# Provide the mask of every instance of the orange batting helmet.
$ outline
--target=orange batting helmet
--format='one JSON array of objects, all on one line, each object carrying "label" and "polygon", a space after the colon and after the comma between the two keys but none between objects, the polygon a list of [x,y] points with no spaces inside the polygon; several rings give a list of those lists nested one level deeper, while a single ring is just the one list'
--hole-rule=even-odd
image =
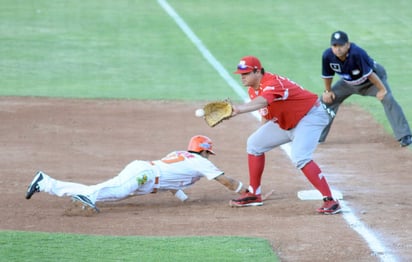
[{"label": "orange batting helmet", "polygon": [[213,144],[211,139],[205,136],[201,135],[198,135],[194,136],[190,139],[188,147],[188,151],[191,151],[200,153],[200,152],[205,150],[214,155],[215,155],[215,153],[212,149],[212,146]]}]

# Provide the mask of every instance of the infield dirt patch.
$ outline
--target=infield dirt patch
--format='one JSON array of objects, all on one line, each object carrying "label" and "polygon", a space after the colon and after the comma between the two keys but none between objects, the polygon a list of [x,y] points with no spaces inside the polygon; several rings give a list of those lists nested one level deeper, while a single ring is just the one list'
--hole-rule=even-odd
[{"label": "infield dirt patch", "polygon": [[[365,241],[347,224],[341,215],[328,216],[316,214],[315,210],[321,203],[317,201],[302,201],[297,198],[297,191],[312,189],[311,185],[292,165],[285,153],[279,148],[267,154],[267,162],[263,180],[263,191],[276,190],[262,207],[230,208],[227,201],[237,196],[214,181],[201,180],[186,192],[191,199],[184,204],[167,192],[147,195],[111,203],[98,203],[101,213],[91,216],[67,216],[64,211],[72,205],[70,199],[51,196],[44,193],[36,194],[29,201],[24,198],[26,189],[37,170],[41,170],[58,179],[90,184],[94,184],[115,176],[126,164],[135,159],[146,160],[155,160],[174,150],[185,149],[191,135],[203,134],[213,138],[217,155],[210,157],[212,161],[229,175],[248,183],[247,164],[245,149],[246,139],[258,126],[257,120],[250,115],[243,115],[224,122],[215,128],[209,128],[202,120],[194,116],[194,111],[202,104],[192,103],[156,101],[86,100],[2,97],[0,101],[1,189],[0,225],[2,230],[14,230],[114,235],[180,236],[219,235],[262,237],[269,240],[282,261],[379,261],[379,257],[372,253]],[[410,148],[403,148],[373,120],[371,116],[354,106],[343,105],[340,110],[327,142],[319,146],[314,157],[323,170],[331,186],[343,192],[345,202],[367,227],[378,235],[390,252],[402,261],[412,261],[412,226],[411,185],[412,153]]]}]

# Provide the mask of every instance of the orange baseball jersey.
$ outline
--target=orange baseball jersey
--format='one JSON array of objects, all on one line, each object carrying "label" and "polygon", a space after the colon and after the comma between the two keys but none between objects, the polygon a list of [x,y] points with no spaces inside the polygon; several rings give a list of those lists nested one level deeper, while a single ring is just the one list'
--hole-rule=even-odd
[{"label": "orange baseball jersey", "polygon": [[265,72],[261,80],[259,90],[255,91],[252,87],[249,87],[248,92],[251,99],[253,99],[258,96],[263,96],[267,101],[269,105],[265,108],[260,110],[261,115],[267,119],[276,121],[282,129],[289,130],[295,127],[298,123],[308,112],[314,105],[318,99],[317,95],[305,89],[296,83],[284,77],[271,73]]}]

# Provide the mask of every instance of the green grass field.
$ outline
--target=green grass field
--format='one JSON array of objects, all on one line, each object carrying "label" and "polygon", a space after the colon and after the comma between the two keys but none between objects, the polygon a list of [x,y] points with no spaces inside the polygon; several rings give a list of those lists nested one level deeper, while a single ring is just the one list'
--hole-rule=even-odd
[{"label": "green grass field", "polygon": [[[85,1],[39,0],[0,0],[0,58],[0,96],[38,96],[80,98],[90,98],[194,100],[239,99],[236,95],[156,1],[94,0]],[[241,56],[252,54],[260,58],[266,70],[287,76],[310,90],[320,94],[324,88],[320,75],[320,57],[324,49],[328,47],[331,32],[339,29],[347,31],[351,40],[365,48],[371,56],[386,67],[394,95],[403,108],[408,120],[412,123],[412,111],[408,72],[412,69],[412,63],[408,56],[412,50],[412,36],[409,26],[412,22],[412,11],[409,0],[395,0],[391,2],[382,0],[370,1],[305,0],[279,1],[263,0],[258,2],[239,0],[182,1],[170,0],[169,2],[227,71],[233,72]],[[55,244],[60,252],[79,255],[73,261],[91,261],[95,259],[115,261],[135,261],[135,255],[145,256],[139,249],[147,250],[154,246],[153,238],[104,237],[14,232],[2,231],[0,235],[0,258],[5,261],[57,261],[44,252],[33,258],[33,252],[39,249],[39,243]],[[271,261],[277,259],[266,240],[234,238],[188,238],[156,239],[158,255],[153,261],[245,261],[254,256],[262,257],[262,261]],[[372,98],[351,97],[347,103],[357,103],[370,112],[391,133],[381,104]],[[192,245],[192,253],[176,252],[171,255],[170,250],[180,250],[182,242]],[[99,248],[110,250],[110,254],[101,257]],[[246,250],[233,248],[242,245],[251,246],[254,242],[254,246]],[[227,252],[232,252],[234,260],[222,259],[229,257]],[[129,251],[130,257],[120,257]],[[145,257],[144,261],[151,261],[151,257]],[[58,257],[61,262],[66,257]]]},{"label": "green grass field", "polygon": [[44,262],[49,261],[149,261],[220,261],[250,261],[258,256],[260,261],[275,261],[269,241],[261,239],[240,237],[149,237],[135,236],[131,237],[109,236],[97,236],[69,234],[32,232],[20,232],[2,231],[0,235],[0,261],[40,261]]},{"label": "green grass field", "polygon": [[[0,64],[2,71],[0,95],[138,99],[207,100],[231,97],[234,101],[238,98],[156,1],[52,1],[48,0],[30,1],[11,1],[1,0],[0,19],[0,32],[2,39]],[[408,73],[412,65],[408,55],[412,50],[412,36],[408,26],[412,19],[408,1],[346,1],[344,5],[339,1],[306,1],[300,0],[281,3],[265,0],[255,3],[248,1],[183,1],[171,0],[171,4],[216,58],[229,72],[233,71],[240,57],[249,53],[260,57],[266,69],[287,76],[316,93],[322,92],[323,86],[320,76],[320,55],[329,44],[329,36],[334,30],[341,29],[347,31],[352,41],[364,47],[371,56],[386,67],[394,95],[403,107],[408,120],[412,121],[412,108],[410,104]],[[380,103],[374,99],[353,96],[347,101],[359,103],[390,131]]]}]

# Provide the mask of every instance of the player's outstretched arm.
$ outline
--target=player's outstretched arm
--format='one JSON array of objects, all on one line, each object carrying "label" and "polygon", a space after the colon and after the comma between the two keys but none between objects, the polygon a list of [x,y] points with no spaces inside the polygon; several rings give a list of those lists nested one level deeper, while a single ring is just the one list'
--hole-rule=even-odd
[{"label": "player's outstretched arm", "polygon": [[[221,175],[215,178],[215,180],[222,184],[230,190],[240,194],[246,193],[247,192],[247,188],[243,187],[243,183],[242,182],[224,175],[224,174]],[[262,195],[262,200],[265,200],[269,198],[274,192],[274,190],[271,190],[265,194]]]},{"label": "player's outstretched arm", "polygon": [[262,108],[266,107],[268,105],[267,100],[263,97],[259,96],[247,103],[242,104],[238,105],[232,105],[233,109],[232,116],[239,114],[255,111]]},{"label": "player's outstretched arm", "polygon": [[243,187],[243,183],[242,182],[222,174],[214,179],[223,185],[230,190],[240,194],[245,193],[247,189]]}]

